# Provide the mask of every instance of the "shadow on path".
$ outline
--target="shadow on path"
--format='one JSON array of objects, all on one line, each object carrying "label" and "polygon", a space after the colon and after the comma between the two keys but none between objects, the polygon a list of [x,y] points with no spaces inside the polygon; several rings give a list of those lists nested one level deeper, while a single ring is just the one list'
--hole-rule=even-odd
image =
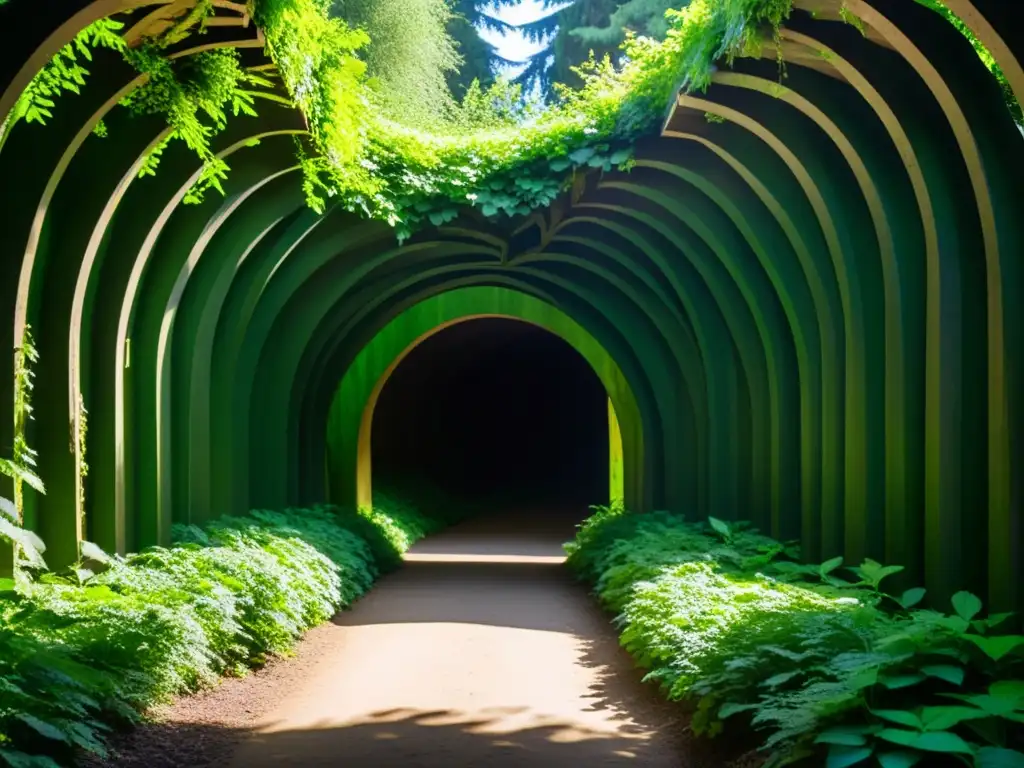
[{"label": "shadow on path", "polygon": [[663,701],[654,687],[640,683],[641,674],[621,647],[609,619],[563,566],[562,543],[571,538],[582,511],[499,515],[469,521],[419,543],[408,553],[406,567],[382,579],[370,594],[326,626],[313,631],[314,640],[300,648],[299,659],[278,664],[265,685],[256,680],[229,682],[209,695],[206,710],[222,695],[228,709],[246,706],[247,697],[271,699],[246,721],[224,711],[222,722],[188,722],[188,716],[142,729],[125,759],[107,764],[153,768],[208,765],[253,768],[268,766],[327,766],[429,768],[511,768],[515,766],[627,766],[724,768],[736,754],[735,745],[694,743],[678,706]]}]

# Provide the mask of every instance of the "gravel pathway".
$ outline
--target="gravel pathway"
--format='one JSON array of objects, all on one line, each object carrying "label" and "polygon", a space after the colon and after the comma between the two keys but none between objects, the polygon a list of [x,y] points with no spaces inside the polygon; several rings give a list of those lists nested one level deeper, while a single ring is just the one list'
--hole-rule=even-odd
[{"label": "gravel pathway", "polygon": [[516,766],[627,766],[722,768],[730,759],[690,743],[679,709],[662,701],[652,686],[642,685],[628,655],[620,648],[608,619],[562,566],[561,543],[572,536],[574,519],[563,514],[532,514],[472,520],[418,544],[407,554],[405,568],[386,577],[351,610],[306,634],[293,658],[275,661],[245,678],[226,680],[214,690],[182,699],[157,714],[159,721],[125,737],[108,765],[162,768],[173,766],[222,766],[233,768],[272,766],[331,766],[427,768],[502,768]]}]

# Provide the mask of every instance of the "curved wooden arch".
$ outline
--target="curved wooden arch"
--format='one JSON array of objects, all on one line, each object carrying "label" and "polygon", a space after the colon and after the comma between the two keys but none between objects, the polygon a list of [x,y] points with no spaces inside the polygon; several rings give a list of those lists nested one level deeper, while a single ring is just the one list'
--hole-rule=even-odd
[{"label": "curved wooden arch", "polygon": [[[371,438],[374,409],[379,396],[391,375],[412,350],[429,338],[453,325],[485,318],[511,319],[535,325],[563,339],[586,359],[608,392],[609,402],[611,451],[609,477],[611,499],[619,498],[632,508],[645,507],[643,487],[643,434],[636,400],[620,370],[598,343],[577,324],[554,307],[527,295],[506,289],[461,288],[439,294],[414,305],[390,322],[360,353],[338,386],[328,422],[329,433],[357,430],[354,455],[343,447],[354,443],[344,435],[334,437],[335,453],[328,453],[328,498],[337,503],[366,507],[372,504],[372,469]],[[430,328],[417,328],[425,318]],[[622,462],[621,467],[614,464],[619,456]]]},{"label": "curved wooden arch", "polygon": [[[50,494],[28,497],[28,524],[47,538],[55,566],[68,564],[84,535],[120,552],[167,540],[170,522],[201,522],[219,513],[323,499],[327,424],[338,382],[373,338],[410,307],[459,290],[514,291],[557,309],[596,339],[629,381],[643,434],[643,500],[691,515],[747,519],[785,538],[800,536],[807,558],[872,556],[902,564],[937,597],[961,587],[978,592],[999,608],[1022,604],[1024,545],[1016,521],[1024,500],[1024,480],[1009,469],[1024,459],[1024,300],[1024,226],[1018,207],[1024,196],[1024,148],[994,85],[972,48],[942,17],[908,0],[845,0],[867,34],[841,21],[841,0],[800,0],[774,45],[719,71],[705,93],[681,96],[661,135],[640,140],[631,173],[588,174],[551,209],[510,224],[471,214],[398,245],[389,229],[333,208],[321,217],[303,210],[287,133],[304,131],[293,111],[233,122],[213,146],[218,154],[235,149],[226,198],[183,209],[176,203],[199,162],[171,147],[156,179],[134,180],[141,156],[167,126],[109,110],[140,78],[113,52],[98,52],[83,94],[62,100],[47,127],[16,124],[0,152],[0,178],[18,178],[20,193],[0,189],[10,225],[0,232],[0,305],[15,322],[2,324],[0,347],[14,344],[29,321],[43,343],[34,434]],[[45,18],[18,1],[0,6],[0,20],[23,20],[0,69],[0,105],[11,105],[30,75],[90,21],[135,6],[143,25],[159,24],[191,1],[69,0]],[[949,0],[951,6],[989,47],[1015,90],[1023,88],[1022,49],[1005,5],[995,0]],[[217,0],[219,23],[199,46],[185,40],[176,56],[224,44],[257,49],[263,41],[238,4]],[[89,410],[89,477],[81,478],[76,398]],[[104,144],[89,132],[102,116],[116,139]],[[10,368],[0,379],[0,403],[12,400]],[[0,419],[0,452],[11,442],[11,419]],[[776,84],[776,57],[781,51],[789,77]],[[258,135],[268,136],[259,149],[237,146]]]}]

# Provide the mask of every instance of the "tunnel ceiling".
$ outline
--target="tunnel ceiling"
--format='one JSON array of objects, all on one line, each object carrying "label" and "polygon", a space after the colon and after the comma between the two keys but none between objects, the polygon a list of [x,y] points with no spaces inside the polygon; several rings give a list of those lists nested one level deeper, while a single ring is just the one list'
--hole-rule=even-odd
[{"label": "tunnel ceiling", "polygon": [[[786,77],[780,80],[775,48],[719,69],[706,93],[680,94],[658,135],[640,141],[633,170],[583,174],[548,210],[514,220],[491,220],[472,212],[399,243],[389,227],[334,207],[321,216],[306,208],[294,145],[307,129],[298,111],[263,105],[259,117],[232,120],[213,146],[231,167],[224,190],[193,206],[181,202],[200,172],[199,160],[183,146],[170,145],[155,176],[138,177],[144,158],[169,130],[159,119],[133,117],[115,106],[141,79],[116,53],[98,50],[82,95],[62,98],[47,126],[17,123],[0,150],[3,205],[0,348],[14,349],[30,324],[39,351],[30,436],[48,492],[26,494],[26,522],[43,536],[55,565],[75,560],[82,537],[119,552],[167,540],[171,523],[324,499],[327,416],[341,380],[362,349],[391,321],[427,299],[465,288],[488,287],[542,301],[585,329],[615,363],[636,402],[633,428],[642,435],[644,506],[750,521],[780,537],[802,540],[807,557],[874,558],[904,565],[939,593],[970,587],[1001,605],[1020,604],[1024,448],[1021,405],[1024,144],[995,83],[968,42],[944,19],[910,0],[802,0],[781,33]],[[45,14],[18,0],[0,7],[7,55],[0,69],[0,112],[5,114],[34,73],[92,20],[135,7],[142,14],[170,5],[122,0],[67,0]],[[992,53],[1018,98],[1024,97],[1024,43],[1019,2],[946,0]],[[237,46],[248,65],[263,62],[262,37],[241,4],[217,1],[219,24],[174,49],[176,57],[219,46]],[[0,376],[0,403],[13,403],[13,371]],[[12,419],[0,419],[0,451],[12,445]],[[101,120],[110,136],[92,135]]]}]

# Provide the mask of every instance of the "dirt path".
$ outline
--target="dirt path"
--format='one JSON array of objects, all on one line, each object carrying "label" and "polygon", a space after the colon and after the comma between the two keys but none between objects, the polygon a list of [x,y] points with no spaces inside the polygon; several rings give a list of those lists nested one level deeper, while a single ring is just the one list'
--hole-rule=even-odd
[{"label": "dirt path", "polygon": [[619,647],[608,619],[562,566],[561,544],[572,536],[574,518],[539,514],[530,518],[502,516],[468,522],[418,544],[407,555],[405,568],[383,579],[354,609],[308,635],[297,656],[241,681],[229,681],[206,695],[183,700],[170,711],[164,724],[141,731],[117,765],[214,765],[247,768],[267,766],[329,766],[431,768],[498,768],[517,766],[672,766],[723,765],[684,758],[683,726],[674,708],[664,704],[650,686],[643,686],[628,656]]}]

